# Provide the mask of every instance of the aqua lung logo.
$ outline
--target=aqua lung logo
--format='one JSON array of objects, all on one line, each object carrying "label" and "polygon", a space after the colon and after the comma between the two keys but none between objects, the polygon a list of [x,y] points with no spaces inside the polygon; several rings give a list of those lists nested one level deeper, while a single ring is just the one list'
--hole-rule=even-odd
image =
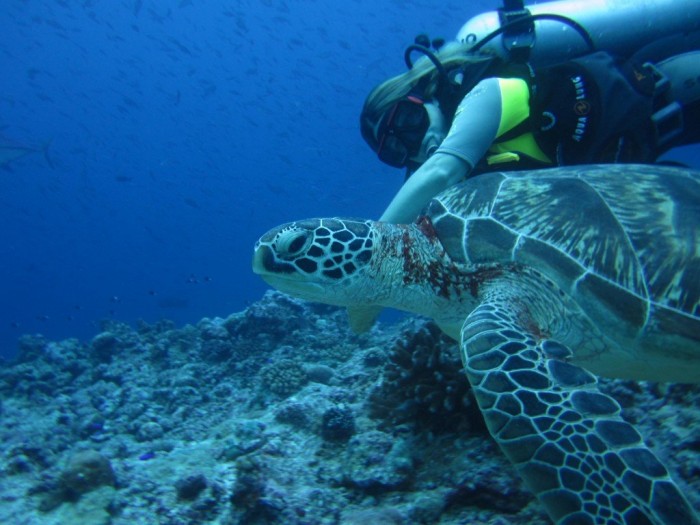
[{"label": "aqua lung logo", "polygon": [[590,104],[589,102],[585,100],[580,100],[582,101],[577,101],[574,106],[574,111],[577,115],[584,116],[588,114],[590,110]]},{"label": "aqua lung logo", "polygon": [[588,122],[588,115],[591,109],[591,104],[586,98],[586,87],[583,78],[577,75],[570,78],[575,91],[575,101],[573,107],[573,111],[577,118],[575,128],[571,136],[571,139],[576,142],[580,142],[583,140],[586,130]]}]

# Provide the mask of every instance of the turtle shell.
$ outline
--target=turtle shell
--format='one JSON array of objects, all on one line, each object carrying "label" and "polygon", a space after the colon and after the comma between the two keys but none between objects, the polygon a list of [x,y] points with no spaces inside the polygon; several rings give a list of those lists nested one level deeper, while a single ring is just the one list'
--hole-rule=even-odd
[{"label": "turtle shell", "polygon": [[648,328],[700,341],[700,173],[688,169],[654,165],[598,165],[569,167],[527,172],[488,173],[468,180],[443,192],[430,203],[425,213],[431,220],[439,239],[454,261],[470,266],[502,262],[512,262],[529,265],[552,279],[562,289],[573,296],[594,320],[613,326],[621,320],[632,338],[641,329]]}]

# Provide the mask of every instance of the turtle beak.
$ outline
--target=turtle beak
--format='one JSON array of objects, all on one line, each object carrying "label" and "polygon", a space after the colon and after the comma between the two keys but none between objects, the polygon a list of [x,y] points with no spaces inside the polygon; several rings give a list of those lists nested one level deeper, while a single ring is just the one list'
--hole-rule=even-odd
[{"label": "turtle beak", "polygon": [[258,275],[268,284],[274,287],[278,286],[277,279],[279,278],[273,270],[275,263],[271,248],[265,245],[256,245],[252,261],[252,269],[254,273]]},{"label": "turtle beak", "polygon": [[255,248],[252,264],[253,272],[263,277],[270,275],[292,275],[298,273],[295,267],[291,264],[282,262],[275,258],[272,248],[266,244],[258,243]]},{"label": "turtle beak", "polygon": [[267,272],[265,268],[265,259],[272,259],[272,254],[270,248],[263,245],[259,245],[255,247],[253,256],[252,265],[252,269],[255,274],[262,275],[266,274]]},{"label": "turtle beak", "polygon": [[262,244],[258,244],[255,249],[253,256],[252,265],[253,272],[261,277],[267,284],[280,291],[299,298],[314,301],[323,296],[325,292],[325,288],[321,285],[308,280],[301,275],[292,265],[281,262],[275,259],[273,251],[269,246]]}]

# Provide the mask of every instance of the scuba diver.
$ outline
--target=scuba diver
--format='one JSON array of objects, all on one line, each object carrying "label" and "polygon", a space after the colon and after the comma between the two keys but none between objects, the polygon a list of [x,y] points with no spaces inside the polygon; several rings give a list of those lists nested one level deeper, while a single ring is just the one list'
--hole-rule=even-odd
[{"label": "scuba diver", "polygon": [[[700,31],[658,39],[628,57],[618,57],[606,51],[596,51],[589,37],[589,53],[558,64],[535,68],[525,60],[516,62],[480,51],[481,44],[458,42],[432,45],[424,36],[406,50],[407,71],[384,82],[372,90],[366,99],[360,118],[362,136],[383,162],[391,166],[407,168],[407,179],[381,217],[381,221],[404,223],[413,221],[433,196],[466,177],[489,171],[594,163],[655,162],[661,154],[675,147],[700,142]],[[411,52],[425,55],[412,64]]]},{"label": "scuba diver", "polygon": [[[566,0],[523,7],[523,0],[504,0],[504,9],[474,17],[460,30],[458,41],[446,44],[419,35],[403,56],[409,70],[376,86],[366,98],[360,118],[362,137],[385,164],[406,169],[406,180],[378,220],[395,223],[411,223],[434,196],[465,178],[489,171],[543,168],[575,164],[621,162],[654,163],[662,153],[676,147],[700,142],[700,1],[652,0],[637,3],[600,1],[584,8],[580,2]],[[350,326],[358,334],[369,329],[378,317],[382,307],[360,306],[348,308]],[[555,21],[536,30],[538,20]],[[412,52],[424,55],[413,64]],[[648,21],[658,14],[653,25]]]}]

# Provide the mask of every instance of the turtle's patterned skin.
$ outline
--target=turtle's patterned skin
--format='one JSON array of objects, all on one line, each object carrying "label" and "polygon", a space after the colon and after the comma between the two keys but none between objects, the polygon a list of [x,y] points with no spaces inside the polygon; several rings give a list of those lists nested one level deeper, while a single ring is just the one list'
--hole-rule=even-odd
[{"label": "turtle's patterned skin", "polygon": [[462,359],[490,432],[557,524],[700,524],[697,517],[661,462],[645,445],[640,434],[620,417],[620,405],[598,390],[595,374],[626,378],[699,382],[700,374],[700,174],[680,168],[633,165],[606,165],[480,175],[437,196],[414,225],[394,225],[354,219],[316,219],[287,224],[268,232],[256,245],[253,269],[278,289],[304,298],[354,308],[391,306],[433,317],[447,333],[461,341]]}]

